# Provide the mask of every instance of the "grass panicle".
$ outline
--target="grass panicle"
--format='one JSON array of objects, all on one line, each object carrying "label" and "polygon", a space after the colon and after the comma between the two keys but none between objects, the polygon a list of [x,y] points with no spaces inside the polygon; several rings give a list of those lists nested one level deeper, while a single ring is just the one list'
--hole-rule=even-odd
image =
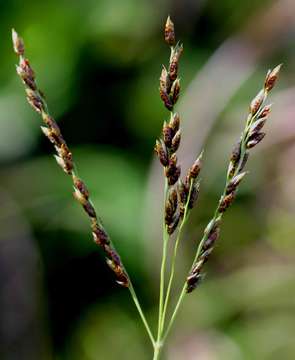
[{"label": "grass panicle", "polygon": [[[181,122],[180,115],[174,110],[180,94],[179,64],[183,49],[183,45],[176,41],[174,25],[169,16],[164,27],[164,38],[171,50],[168,67],[163,66],[161,70],[159,91],[161,100],[170,114],[168,120],[164,121],[161,138],[156,141],[155,151],[163,168],[165,183],[164,191],[163,224],[163,245],[160,275],[159,306],[157,336],[154,336],[143,312],[128,274],[103,225],[90,199],[90,195],[85,183],[78,176],[75,170],[72,154],[56,122],[49,113],[45,97],[38,87],[36,81],[35,74],[29,62],[25,57],[25,47],[23,41],[14,30],[12,31],[13,47],[19,58],[19,63],[15,68],[24,85],[28,102],[41,117],[45,125],[40,128],[53,145],[56,151],[55,157],[58,164],[71,178],[74,186],[74,197],[80,203],[90,220],[93,237],[95,242],[103,251],[106,256],[107,263],[115,274],[117,283],[124,287],[128,288],[151,341],[154,351],[153,359],[158,360],[167,337],[186,294],[194,291],[202,281],[204,266],[213,251],[220,234],[220,228],[224,214],[233,203],[242,182],[247,174],[245,167],[252,149],[260,143],[265,137],[264,127],[268,120],[271,110],[271,105],[265,104],[269,92],[274,88],[282,65],[268,71],[262,88],[250,103],[249,110],[245,125],[239,140],[233,148],[227,168],[225,186],[214,213],[204,231],[203,236],[198,244],[193,262],[182,289],[171,312],[168,323],[165,322],[169,312],[170,299],[176,268],[177,254],[184,228],[188,220],[190,213],[197,201],[200,189],[200,182],[199,178],[203,163],[203,150],[182,178],[176,153],[182,141],[180,126]],[[171,260],[168,282],[166,282],[166,269],[169,256],[168,245],[172,234],[175,239]]]},{"label": "grass panicle", "polygon": [[234,147],[228,167],[227,176],[224,190],[213,218],[209,223],[204,233],[204,237],[200,244],[200,249],[187,279],[187,292],[192,292],[197,286],[202,278],[201,273],[203,266],[207,261],[213,250],[216,241],[219,235],[219,229],[223,214],[232,204],[236,196],[239,187],[247,172],[243,171],[249,158],[250,149],[254,148],[266,135],[262,130],[269,117],[271,106],[264,104],[270,91],[272,90],[278,77],[281,66],[280,65],[268,72],[265,81],[264,86],[254,98],[250,104],[248,117],[238,145]]},{"label": "grass panicle", "polygon": [[80,179],[76,173],[71,152],[68,147],[55,120],[49,113],[48,107],[43,93],[39,89],[36,82],[35,74],[30,64],[29,60],[24,57],[25,53],[24,42],[14,29],[12,31],[12,39],[14,51],[19,56],[19,63],[16,67],[17,73],[24,84],[28,102],[38,114],[40,114],[45,125],[40,127],[44,134],[50,141],[53,145],[56,151],[55,158],[58,164],[67,175],[71,176],[74,188],[73,196],[80,203],[90,220],[94,242],[101,248],[105,255],[107,264],[115,274],[117,283],[122,286],[129,289],[130,293],[148,334],[151,341],[154,347],[154,337],[142,309],[132,284],[118,253],[114,247],[100,219],[97,215],[96,211],[90,199],[90,195],[85,183]]},{"label": "grass panicle", "polygon": [[24,57],[25,53],[25,47],[22,38],[17,34],[15,30],[12,30],[12,36],[14,51],[19,57],[19,63],[16,67],[17,73],[25,85],[26,96],[29,103],[37,113],[41,115],[42,119],[46,126],[41,126],[41,130],[54,146],[57,154],[55,156],[56,161],[66,174],[70,175],[72,179],[74,187],[74,197],[82,206],[90,220],[94,241],[103,251],[107,258],[107,263],[116,275],[117,283],[125,287],[129,287],[129,278],[125,270],[119,255],[113,246],[107,233],[103,226],[101,221],[98,217],[90,199],[90,194],[84,182],[76,174],[73,161],[72,154],[55,120],[50,116],[44,95],[39,89],[36,82],[35,74],[30,64],[29,60]]}]

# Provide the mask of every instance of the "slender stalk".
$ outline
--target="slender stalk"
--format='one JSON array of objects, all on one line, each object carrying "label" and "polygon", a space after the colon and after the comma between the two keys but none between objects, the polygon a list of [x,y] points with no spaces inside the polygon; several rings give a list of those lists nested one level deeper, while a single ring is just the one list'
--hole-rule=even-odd
[{"label": "slender stalk", "polygon": [[183,287],[181,292],[174,310],[169,322],[166,330],[163,337],[162,336],[162,340],[164,343],[169,333],[174,322],[176,316],[179,310],[181,304],[186,293],[186,282]]},{"label": "slender stalk", "polygon": [[158,343],[156,343],[154,347],[154,351],[153,360],[158,360],[159,358],[162,346],[162,344]]},{"label": "slender stalk", "polygon": [[[167,231],[164,219],[163,220],[163,242],[162,259],[161,263],[160,284],[159,304],[158,325],[157,341],[159,341],[160,337],[162,317],[163,307],[164,296],[165,284],[165,273],[167,256],[167,252],[169,236],[167,232]],[[165,177],[164,198],[164,210],[167,197],[168,189],[168,185],[167,180]]]},{"label": "slender stalk", "polygon": [[130,293],[136,307],[144,325],[153,346],[154,348],[155,346],[155,340],[149,325],[144,314],[133,286],[131,282],[130,281],[129,289]]}]

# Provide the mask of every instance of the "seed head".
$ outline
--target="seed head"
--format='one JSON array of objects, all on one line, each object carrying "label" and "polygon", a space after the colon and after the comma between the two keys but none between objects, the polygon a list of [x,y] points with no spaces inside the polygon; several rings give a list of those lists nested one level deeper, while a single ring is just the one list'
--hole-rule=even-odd
[{"label": "seed head", "polygon": [[209,249],[214,246],[215,243],[219,236],[220,232],[220,228],[218,224],[216,224],[211,230],[209,234],[208,235],[207,239],[204,243],[202,249],[203,252],[207,251]]},{"label": "seed head", "polygon": [[255,115],[257,113],[261,106],[265,98],[265,91],[263,90],[261,90],[252,101],[250,105],[250,111],[252,115]]},{"label": "seed head", "polygon": [[270,114],[272,105],[270,103],[269,105],[265,105],[262,109],[259,115],[258,114],[258,119],[265,118],[267,118],[269,115]]},{"label": "seed head", "polygon": [[94,242],[100,245],[102,245],[109,244],[110,242],[108,235],[105,230],[101,227],[100,227],[96,224],[92,234],[93,234]]},{"label": "seed head", "polygon": [[230,194],[223,196],[220,202],[218,210],[220,214],[221,213],[225,212],[230,205],[231,205],[234,200],[235,196],[235,194],[236,193],[232,192]]},{"label": "seed head", "polygon": [[171,59],[169,67],[169,76],[171,80],[171,81],[175,81],[177,79],[178,71],[179,60],[181,55],[183,51],[183,46],[181,45],[176,45],[172,52]]},{"label": "seed head", "polygon": [[177,210],[178,202],[178,197],[176,189],[175,190],[174,188],[170,190],[165,206],[165,222],[167,226],[171,225],[171,224],[173,221],[174,216]]},{"label": "seed head", "polygon": [[169,125],[165,122],[164,123],[162,131],[163,135],[163,140],[167,148],[171,148],[173,136],[173,131]]},{"label": "seed head", "polygon": [[37,92],[29,88],[26,88],[27,100],[36,112],[40,113],[42,112],[44,108],[44,104],[42,99]]},{"label": "seed head", "polygon": [[187,278],[187,286],[186,291],[187,293],[191,293],[194,290],[199,286],[203,279],[203,275],[197,272],[198,273],[191,273]]},{"label": "seed head", "polygon": [[181,203],[184,204],[186,203],[189,192],[189,184],[186,183],[188,182],[183,182],[181,179],[178,185],[178,191]]},{"label": "seed head", "polygon": [[181,130],[178,130],[174,136],[172,140],[171,149],[171,151],[175,153],[178,149],[180,144],[181,138]]},{"label": "seed head", "polygon": [[231,160],[233,163],[237,163],[238,162],[240,158],[241,148],[241,141],[237,142],[239,143],[236,143],[232,151]]},{"label": "seed head", "polygon": [[14,50],[17,55],[22,56],[24,53],[24,44],[23,40],[17,33],[13,28],[12,31],[12,38],[13,46]]},{"label": "seed head", "polygon": [[282,64],[276,66],[273,70],[269,71],[266,77],[265,84],[264,86],[266,91],[268,92],[272,90],[275,85],[277,79],[279,75],[280,70],[282,66]]},{"label": "seed head", "polygon": [[96,212],[92,204],[88,201],[87,200],[86,204],[83,204],[83,207],[85,211],[90,218],[96,219]]},{"label": "seed head", "polygon": [[178,180],[180,176],[181,172],[181,170],[180,166],[176,166],[168,177],[166,174],[168,181],[168,185],[171,186],[175,184]]},{"label": "seed head", "polygon": [[167,227],[167,231],[169,235],[172,235],[173,233],[176,229],[178,225],[180,219],[180,215],[178,214],[176,214],[173,219],[173,222]]},{"label": "seed head", "polygon": [[249,152],[247,150],[244,154],[240,168],[240,170],[241,172],[244,168],[248,160],[249,156]]},{"label": "seed head", "polygon": [[193,209],[198,198],[200,190],[200,184],[198,183],[194,185],[193,186],[191,192],[189,201],[188,206],[189,209]]},{"label": "seed head", "polygon": [[180,117],[178,113],[174,113],[171,117],[169,124],[170,127],[173,131],[175,133],[179,130],[180,122]]},{"label": "seed head", "polygon": [[175,36],[174,25],[172,21],[171,20],[170,16],[168,16],[165,26],[164,34],[165,36],[165,41],[166,41],[168,45],[172,46],[175,45]]},{"label": "seed head", "polygon": [[228,185],[226,189],[226,194],[228,195],[236,190],[239,185],[243,179],[247,172],[243,172],[239,174],[232,178]]},{"label": "seed head", "polygon": [[25,67],[19,66],[17,64],[16,69],[17,73],[22,80],[24,84],[28,86],[31,90],[36,90],[37,88],[35,81],[34,74],[31,68],[27,66],[27,67],[23,68]]},{"label": "seed head", "polygon": [[169,96],[166,90],[166,89],[161,88],[161,85],[159,90],[160,92],[160,96],[163,102],[165,107],[170,111],[173,110],[173,104],[170,97]]},{"label": "seed head", "polygon": [[202,165],[203,150],[192,166],[189,170],[189,180],[192,179],[196,179],[198,176],[200,172]]},{"label": "seed head", "polygon": [[75,188],[74,189],[73,195],[76,200],[82,205],[86,205],[87,201],[87,200],[83,194],[81,193],[79,189]]},{"label": "seed head", "polygon": [[82,180],[75,176],[73,176],[73,182],[76,189],[78,189],[81,194],[88,200],[89,196],[89,192],[85,184]]},{"label": "seed head", "polygon": [[167,91],[170,87],[170,81],[166,67],[163,65],[160,77],[160,89],[162,89],[167,92]]},{"label": "seed head", "polygon": [[67,172],[66,169],[66,165],[63,159],[57,155],[54,155],[55,158],[58,165],[66,172]]},{"label": "seed head", "polygon": [[177,79],[173,82],[173,84],[171,88],[171,95],[170,95],[172,103],[175,104],[176,104],[177,101],[179,97],[180,91],[180,81],[181,80]]},{"label": "seed head", "polygon": [[157,139],[156,144],[154,149],[160,161],[163,166],[167,166],[168,164],[168,156],[165,144],[164,143],[162,140],[158,141]]},{"label": "seed head", "polygon": [[254,122],[250,128],[249,133],[249,138],[251,138],[260,131],[263,127],[267,119],[267,117],[263,117],[265,118],[261,118]]},{"label": "seed head", "polygon": [[258,132],[258,133],[253,134],[253,136],[251,137],[247,143],[247,148],[249,149],[254,147],[255,146],[264,138],[266,134],[262,132]]}]

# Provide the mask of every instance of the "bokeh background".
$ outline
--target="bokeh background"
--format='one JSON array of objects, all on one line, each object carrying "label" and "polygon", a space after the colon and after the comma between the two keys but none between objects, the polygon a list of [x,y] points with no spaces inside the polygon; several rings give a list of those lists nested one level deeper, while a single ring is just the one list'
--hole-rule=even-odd
[{"label": "bokeh background", "polygon": [[72,197],[70,181],[55,164],[51,146],[41,133],[39,118],[26,103],[23,88],[15,73],[16,60],[11,47],[11,27],[15,27],[26,41],[27,55],[36,71],[39,85],[46,94],[50,108],[71,148],[81,176],[89,186],[93,200],[129,271],[149,319],[155,328],[161,247],[161,208],[163,185],[161,169],[153,154],[153,147],[167,113],[159,100],[158,81],[162,63],[168,63],[169,50],[163,40],[162,29],[169,12],[175,22],[177,37],[183,41],[185,50],[181,63],[182,96],[178,109],[182,117],[183,138],[179,157],[185,171],[201,149],[205,147],[205,161],[199,205],[191,216],[178,261],[176,293],[184,278],[205,225],[213,212],[223,186],[229,154],[244,124],[249,102],[261,86],[267,69],[283,62],[284,66],[280,80],[270,99],[274,106],[265,141],[255,149],[248,165],[249,175],[241,187],[237,201],[225,216],[220,241],[206,269],[206,280],[198,290],[187,297],[166,347],[164,357],[170,360],[266,360],[295,358],[295,224],[294,220],[295,200],[295,2],[291,0],[256,0],[248,1],[226,0],[50,0],[11,0],[0,2],[0,252],[0,358],[6,360],[63,359],[151,359],[151,348],[128,292],[118,287],[100,252],[92,242],[88,220]]}]

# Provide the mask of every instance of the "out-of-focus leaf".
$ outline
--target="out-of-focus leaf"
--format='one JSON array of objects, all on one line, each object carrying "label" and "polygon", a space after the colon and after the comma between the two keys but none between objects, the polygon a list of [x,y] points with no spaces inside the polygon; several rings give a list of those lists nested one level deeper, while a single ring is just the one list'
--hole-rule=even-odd
[{"label": "out-of-focus leaf", "polygon": [[110,305],[101,306],[100,308],[95,308],[91,309],[85,318],[81,320],[80,325],[74,335],[68,347],[68,351],[67,358],[74,360],[83,359],[87,360],[106,359],[110,360],[125,359],[136,359],[147,360],[151,358],[152,354],[152,346],[142,340],[141,324],[138,323],[138,318],[128,316],[123,310],[119,308],[117,304],[110,303]]}]

